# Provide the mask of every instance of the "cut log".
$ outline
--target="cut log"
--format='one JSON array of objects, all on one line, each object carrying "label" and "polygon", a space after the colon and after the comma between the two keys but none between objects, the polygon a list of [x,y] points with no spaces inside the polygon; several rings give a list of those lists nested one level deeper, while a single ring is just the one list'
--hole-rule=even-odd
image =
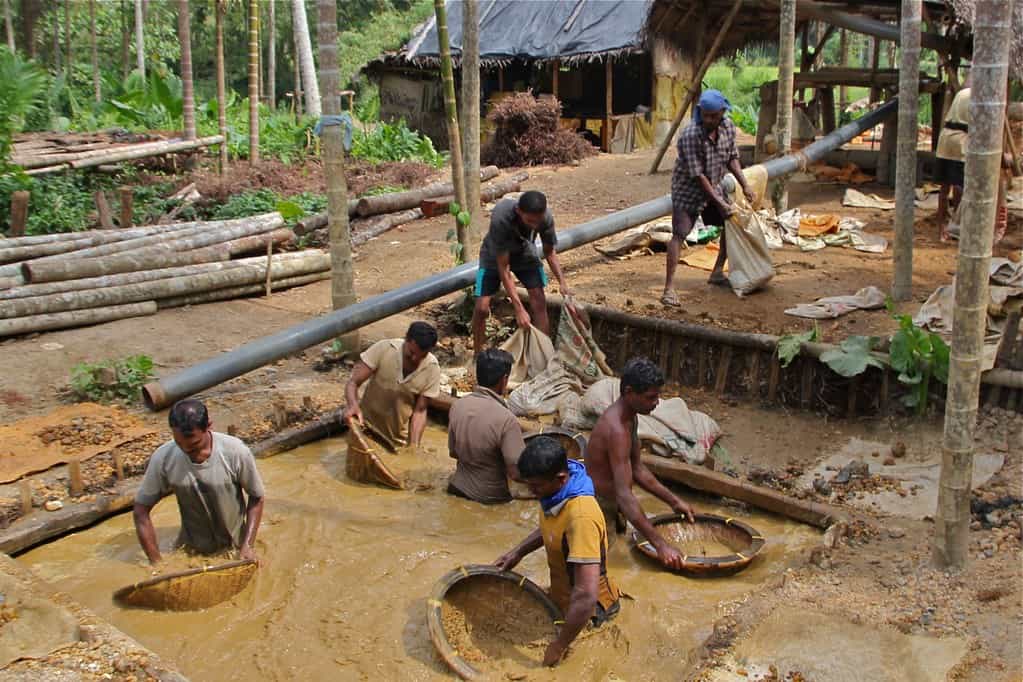
[{"label": "cut log", "polygon": [[653,455],[642,455],[642,461],[653,474],[661,479],[676,482],[693,489],[735,499],[765,510],[824,529],[836,522],[844,521],[846,516],[843,511],[830,505],[797,499],[774,490],[742,481],[727,475],[677,460]]},{"label": "cut log", "polygon": [[[454,194],[454,188],[452,182],[437,182],[424,187],[403,192],[398,192],[362,198],[358,201],[356,212],[363,217],[395,212],[418,207],[424,199],[434,197]],[[496,166],[488,166],[480,170],[481,181],[485,181],[497,176],[499,172]]]},{"label": "cut log", "polygon": [[78,260],[39,260],[21,264],[23,281],[32,284],[100,277],[123,273],[160,269],[221,261],[227,261],[230,257],[229,249],[225,244],[192,251],[178,252],[166,245],[156,245],[144,249],[97,258]]},{"label": "cut log", "polygon": [[[61,293],[66,292],[109,287],[192,275],[249,265],[257,261],[260,266],[265,266],[265,258],[225,260],[224,261],[137,271],[78,279],[24,285],[0,291],[0,301]],[[281,254],[277,254],[276,258],[283,259],[302,257],[301,251]]]},{"label": "cut log", "polygon": [[283,431],[253,446],[252,451],[256,458],[267,458],[296,448],[311,442],[323,439],[343,433],[348,428],[338,417],[337,413],[325,415],[310,423]]},{"label": "cut log", "polygon": [[0,319],[0,337],[86,326],[127,318],[151,315],[157,313],[157,304],[152,301],[141,302],[54,313],[49,313],[4,319]]},{"label": "cut log", "polygon": [[165,154],[191,150],[223,142],[223,137],[218,135],[191,140],[164,140],[156,142],[131,145],[110,149],[88,151],[75,154],[66,154],[47,156],[41,156],[25,159],[19,165],[29,169],[26,174],[33,175],[62,171],[71,168],[78,169],[116,163]]},{"label": "cut log", "polygon": [[30,193],[25,190],[18,190],[11,193],[10,224],[10,235],[13,237],[21,237],[25,231],[27,220]]},{"label": "cut log", "polygon": [[98,190],[94,192],[94,199],[97,210],[99,224],[102,229],[107,230],[112,230],[114,226],[110,207],[104,191]]},{"label": "cut log", "polygon": [[[13,263],[77,251],[97,246],[157,235],[170,239],[183,230],[195,229],[191,227],[168,226],[161,228],[145,228],[110,231],[99,230],[76,233],[65,233],[69,236],[82,235],[73,239],[58,239],[35,244],[13,245],[9,246],[4,242],[0,242],[0,263]],[[45,235],[54,237],[66,235]]]},{"label": "cut log", "polygon": [[[157,225],[141,226],[114,232],[102,230],[89,230],[25,236],[21,237],[0,238],[0,250],[5,250],[11,248],[36,245],[60,241],[76,241],[99,236],[111,241],[122,241],[139,237],[171,232],[195,226],[202,223],[193,221],[169,225]],[[107,243],[99,240],[96,244]]]},{"label": "cut log", "polygon": [[238,230],[226,231],[220,230],[208,233],[188,236],[166,242],[166,245],[176,251],[183,252],[222,244],[226,246],[232,255],[237,255],[254,251],[265,251],[267,243],[284,244],[294,239],[294,233],[288,228],[279,227],[274,229],[260,228],[260,233],[247,235],[235,236]]},{"label": "cut log", "polygon": [[[253,264],[242,267],[227,269],[220,271],[111,287],[70,292],[6,301],[0,309],[0,319],[91,308],[175,297],[263,281],[266,267]],[[272,266],[274,279],[279,279],[329,270],[330,266],[330,256],[316,251],[315,253],[303,254],[302,258],[275,259]]]},{"label": "cut log", "polygon": [[[422,211],[417,208],[404,211],[361,219],[355,219],[351,221],[350,226],[352,233],[352,243],[353,247],[359,246],[397,226],[405,224],[423,217]],[[316,229],[313,233],[316,240],[327,241],[329,236],[326,228]]]},{"label": "cut log", "polygon": [[132,187],[128,186],[123,186],[119,188],[120,209],[119,228],[123,229],[130,228],[133,223],[134,209],[133,205],[134,199],[134,191]]},{"label": "cut log", "polygon": [[[196,305],[257,295],[265,294],[265,283],[224,288],[211,291],[159,300],[158,305],[159,309]],[[280,291],[317,282],[330,278],[330,270],[324,270],[315,273],[272,280],[272,287],[274,291]]]},{"label": "cut log", "polygon": [[[301,236],[309,233],[313,231],[327,226],[327,213],[323,212],[312,216],[308,216],[297,222],[294,228],[295,234]],[[350,217],[356,215],[356,208],[359,200],[356,198],[348,200],[348,213]]]}]

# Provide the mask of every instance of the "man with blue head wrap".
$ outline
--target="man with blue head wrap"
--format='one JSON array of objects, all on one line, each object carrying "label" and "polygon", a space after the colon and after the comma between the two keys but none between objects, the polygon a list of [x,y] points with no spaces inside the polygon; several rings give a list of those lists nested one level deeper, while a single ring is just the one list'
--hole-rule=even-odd
[{"label": "man with blue head wrap", "polygon": [[[681,307],[673,282],[682,244],[700,216],[707,225],[723,225],[726,218],[735,211],[722,194],[720,184],[727,172],[731,172],[740,184],[747,200],[753,203],[754,196],[743,175],[736,144],[736,126],[726,115],[731,107],[727,99],[720,91],[711,89],[703,92],[694,110],[693,119],[679,135],[677,145],[678,154],[672,177],[672,238],[668,244],[665,286],[661,301],[665,306]],[[719,254],[709,280],[713,284],[727,284],[723,269],[727,256],[726,240],[722,231]]]}]

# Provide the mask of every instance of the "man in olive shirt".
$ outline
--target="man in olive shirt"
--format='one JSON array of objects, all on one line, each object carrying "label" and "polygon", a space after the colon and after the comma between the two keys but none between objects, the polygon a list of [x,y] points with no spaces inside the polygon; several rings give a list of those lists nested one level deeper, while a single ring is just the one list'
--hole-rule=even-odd
[{"label": "man in olive shirt", "polygon": [[431,351],[437,343],[437,332],[429,323],[418,321],[411,324],[404,339],[388,339],[377,342],[364,352],[355,366],[345,391],[347,407],[342,416],[345,421],[354,418],[361,425],[366,425],[392,449],[396,450],[405,445],[419,446],[425,428],[429,399],[439,396],[441,374],[438,361]]},{"label": "man in olive shirt", "polygon": [[203,554],[211,554],[237,547],[242,559],[254,559],[253,546],[264,506],[264,488],[251,451],[242,441],[229,435],[213,432],[206,406],[198,400],[188,399],[177,402],[170,410],[169,423],[174,439],[158,448],[151,458],[134,502],[133,517],[140,544],[153,565],[162,559],[150,514],[151,510],[164,495],[173,492],[177,500],[182,524],[177,543]]},{"label": "man in olive shirt", "polygon": [[[556,250],[557,240],[553,217],[547,206],[546,195],[537,191],[526,191],[518,200],[504,199],[497,204],[492,212],[489,230],[481,245],[475,291],[476,301],[472,323],[474,342],[474,351],[477,355],[483,350],[486,338],[485,324],[491,309],[491,298],[503,285],[515,310],[516,322],[520,328],[527,329],[532,324],[549,336],[550,328],[544,291],[547,281],[537,250],[537,241],[541,242],[544,256],[558,282],[562,295],[570,295]],[[518,295],[512,274],[529,292],[530,312],[526,311]]]},{"label": "man in olive shirt", "polygon": [[503,350],[491,348],[480,353],[476,360],[476,373],[477,385],[472,394],[462,397],[452,406],[449,416],[449,455],[457,461],[456,470],[449,480],[448,493],[486,504],[506,503],[512,499],[507,479],[518,480],[517,462],[525,446],[520,425],[502,398],[506,390],[513,361],[511,354]]}]

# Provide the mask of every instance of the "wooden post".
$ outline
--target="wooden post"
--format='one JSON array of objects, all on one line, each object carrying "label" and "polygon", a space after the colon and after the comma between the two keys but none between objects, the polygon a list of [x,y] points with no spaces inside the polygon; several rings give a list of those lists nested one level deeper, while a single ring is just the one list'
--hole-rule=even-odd
[{"label": "wooden post", "polygon": [[748,376],[747,380],[749,393],[752,398],[759,398],[760,392],[760,373],[761,351],[757,350],[753,350],[749,352],[748,361]]},{"label": "wooden post", "polygon": [[552,63],[552,93],[556,100],[559,96],[559,82],[560,60],[556,59]]},{"label": "wooden post", "polygon": [[743,0],[736,0],[711,46],[688,88],[684,99],[668,132],[660,144],[648,174],[653,174],[657,172],[664,155],[671,144],[680,125],[687,111],[695,99],[704,75],[716,57],[721,44],[728,33],[741,6]]},{"label": "wooden post", "polygon": [[891,186],[894,178],[891,168],[893,158],[897,148],[898,118],[899,113],[895,112],[884,121],[878,159],[877,178],[878,182]]},{"label": "wooden post", "polygon": [[31,513],[33,506],[31,485],[27,479],[22,479],[19,484],[20,502],[21,515],[25,516]]},{"label": "wooden post", "polygon": [[19,237],[24,235],[26,226],[30,194],[27,190],[17,190],[12,193],[11,198],[11,212],[9,237]]},{"label": "wooden post", "polygon": [[772,353],[768,385],[767,401],[769,405],[776,403],[778,383],[779,384],[781,368],[780,361],[776,353]]},{"label": "wooden post", "polygon": [[970,126],[965,162],[965,184],[961,207],[961,229],[956,276],[955,301],[947,398],[945,408],[943,447],[932,555],[935,565],[944,568],[962,568],[967,560],[971,514],[970,507],[975,433],[981,376],[984,336],[989,298],[989,269],[1002,153],[1003,113],[1005,108],[1010,43],[1012,38],[1011,5],[1003,0],[978,0],[975,5]]},{"label": "wooden post", "polygon": [[944,93],[944,89],[940,89],[931,94],[931,105],[932,109],[931,124],[932,128],[931,143],[931,151],[936,152],[937,146],[943,121]]},{"label": "wooden post", "polygon": [[605,114],[604,123],[602,127],[601,142],[603,151],[610,152],[610,148],[612,136],[611,125],[612,127],[613,103],[613,64],[609,55],[605,59]]},{"label": "wooden post", "polygon": [[899,79],[898,133],[895,184],[895,236],[893,248],[894,270],[892,297],[895,301],[908,301],[911,295],[912,282],[917,156],[919,83],[920,32],[922,0],[903,0],[901,4],[901,29]]},{"label": "wooden post", "polygon": [[[792,110],[794,75],[795,27],[796,19],[795,0],[781,0],[779,44],[779,71],[777,101],[777,115],[775,129],[779,157],[788,154],[791,146]],[[788,195],[784,180],[780,178],[773,193],[774,207],[778,213],[787,210]]]},{"label": "wooden post", "polygon": [[[875,36],[872,40],[872,61],[871,68],[873,77],[871,82],[876,82],[876,75],[879,69],[880,47],[880,39]],[[880,88],[875,85],[870,88],[869,101],[872,104],[878,101],[880,97]]]},{"label": "wooden post", "polygon": [[834,91],[832,87],[825,87],[818,90],[818,95],[820,99],[820,105],[822,117],[822,121],[825,134],[832,132],[836,129],[837,125],[834,96]]},{"label": "wooden post", "polygon": [[112,220],[111,211],[107,200],[105,194],[102,190],[97,190],[94,194],[94,199],[98,214],[98,220],[102,229],[113,229],[114,225]]},{"label": "wooden post", "polygon": [[715,392],[719,397],[724,395],[727,386],[727,382],[733,350],[731,345],[727,345],[722,348],[722,352],[717,369],[717,374],[715,384]]},{"label": "wooden post", "polygon": [[127,228],[132,226],[133,222],[133,188],[125,186],[119,188],[120,204],[120,228]]},{"label": "wooden post", "polygon": [[268,239],[267,246],[267,252],[266,256],[267,258],[265,283],[266,297],[269,298],[272,292],[272,263],[273,241]]},{"label": "wooden post", "polygon": [[84,485],[82,477],[80,461],[77,459],[72,459],[68,462],[69,478],[69,489],[71,497],[77,497],[82,495],[84,491]]},{"label": "wooden post", "polygon": [[[840,66],[844,68],[849,65],[849,37],[846,29],[840,29],[839,45],[840,57]],[[841,120],[841,114],[848,106],[848,87],[843,85],[839,89],[839,120]]]},{"label": "wooden post", "polygon": [[116,480],[119,482],[124,480],[124,471],[123,458],[119,451],[116,448],[112,453],[112,461]]}]

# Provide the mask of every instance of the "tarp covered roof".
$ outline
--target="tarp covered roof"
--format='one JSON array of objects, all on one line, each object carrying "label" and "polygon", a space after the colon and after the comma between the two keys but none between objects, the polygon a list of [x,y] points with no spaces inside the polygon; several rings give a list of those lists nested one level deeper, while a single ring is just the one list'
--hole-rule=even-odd
[{"label": "tarp covered roof", "polygon": [[[610,52],[641,50],[643,46],[642,32],[650,6],[650,0],[480,0],[480,61],[502,61],[516,58],[538,60],[582,58]],[[431,19],[412,39],[400,55],[410,61],[439,59],[436,19]],[[463,2],[459,0],[446,0],[447,20],[452,56],[460,55],[462,40],[462,18]]]}]

